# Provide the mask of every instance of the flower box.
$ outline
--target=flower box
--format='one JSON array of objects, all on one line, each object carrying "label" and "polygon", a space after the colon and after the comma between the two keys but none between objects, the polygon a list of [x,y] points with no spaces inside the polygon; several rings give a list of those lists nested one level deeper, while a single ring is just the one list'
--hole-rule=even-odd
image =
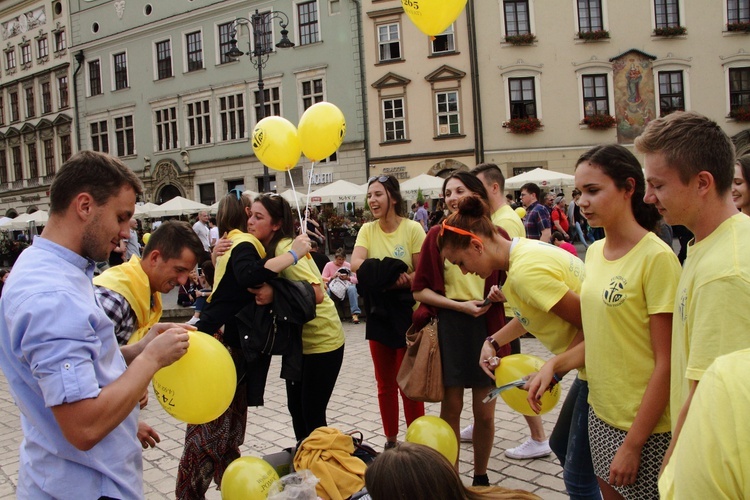
[{"label": "flower box", "polygon": [[733,23],[727,23],[727,31],[732,32],[741,32],[750,33],[750,22],[737,22]]},{"label": "flower box", "polygon": [[510,35],[505,37],[506,42],[516,46],[533,44],[536,40],[536,36],[530,33],[528,34]]},{"label": "flower box", "polygon": [[589,41],[594,41],[608,39],[610,38],[610,33],[606,30],[596,30],[592,31],[579,31],[577,34],[578,39]]},{"label": "flower box", "polygon": [[530,134],[541,128],[542,125],[540,119],[533,117],[527,118],[514,118],[504,123],[503,127],[507,128],[511,132],[517,134]]},{"label": "flower box", "polygon": [[664,37],[672,37],[684,35],[687,33],[687,28],[680,26],[675,26],[673,27],[667,27],[655,28],[653,32],[653,36]]},{"label": "flower box", "polygon": [[750,105],[745,105],[730,111],[730,117],[737,121],[742,122],[746,122],[750,121]]},{"label": "flower box", "polygon": [[588,116],[584,117],[582,124],[589,126],[587,127],[595,130],[601,130],[608,129],[612,127],[616,124],[616,120],[613,116],[606,114],[595,114]]}]

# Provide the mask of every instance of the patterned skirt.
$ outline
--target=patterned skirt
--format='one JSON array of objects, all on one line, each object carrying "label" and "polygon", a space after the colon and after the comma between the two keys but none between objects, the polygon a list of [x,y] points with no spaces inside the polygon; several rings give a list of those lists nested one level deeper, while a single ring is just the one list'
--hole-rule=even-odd
[{"label": "patterned skirt", "polygon": [[[627,486],[611,486],[627,500],[634,499],[659,499],[658,476],[663,459],[671,440],[671,432],[651,434],[642,449],[641,456],[641,461],[635,483]],[[627,432],[609,425],[595,415],[594,411],[590,406],[589,411],[589,439],[595,474],[604,481],[608,483],[610,472],[610,466],[618,450],[624,442]]]}]

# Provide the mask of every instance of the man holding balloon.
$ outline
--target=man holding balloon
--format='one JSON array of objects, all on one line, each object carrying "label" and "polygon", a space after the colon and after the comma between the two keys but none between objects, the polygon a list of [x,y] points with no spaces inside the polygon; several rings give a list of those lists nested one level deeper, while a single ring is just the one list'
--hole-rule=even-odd
[{"label": "man holding balloon", "polygon": [[136,436],[140,400],[155,372],[182,357],[188,349],[188,331],[175,325],[161,325],[154,338],[138,355],[129,360],[131,353],[120,351],[111,322],[97,303],[91,282],[96,261],[103,261],[121,239],[127,237],[136,197],[141,191],[141,182],[121,161],[108,155],[83,150],[72,157],[59,169],[50,189],[49,222],[42,233],[17,261],[13,274],[4,286],[6,295],[0,303],[0,365],[9,383],[14,399],[20,409],[24,439],[21,445],[17,495],[21,498],[143,498],[142,452]]}]

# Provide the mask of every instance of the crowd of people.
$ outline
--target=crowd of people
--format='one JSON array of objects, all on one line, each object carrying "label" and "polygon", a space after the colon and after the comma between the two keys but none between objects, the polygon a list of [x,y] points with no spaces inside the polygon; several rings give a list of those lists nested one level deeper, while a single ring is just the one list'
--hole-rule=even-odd
[{"label": "crowd of people", "polygon": [[[238,382],[232,403],[217,420],[187,426],[176,479],[176,498],[199,499],[241,453],[250,407],[264,405],[264,389],[272,356],[280,356],[295,441],[302,442],[316,429],[328,426],[327,408],[344,362],[345,336],[335,301],[348,300],[353,323],[366,313],[365,334],[370,350],[385,445],[383,453],[368,468],[365,479],[371,498],[536,498],[530,493],[502,488],[487,472],[495,435],[495,402],[483,402],[505,355],[520,353],[519,337],[532,333],[552,356],[526,383],[529,408],[541,412],[541,396],[568,374],[574,378],[548,439],[540,416],[525,416],[529,437],[504,452],[510,459],[529,459],[556,454],[570,498],[741,498],[750,491],[746,476],[748,434],[742,422],[750,397],[744,381],[750,370],[750,316],[743,307],[724,307],[750,298],[750,189],[750,156],[736,158],[733,143],[715,123],[696,113],[677,113],[651,121],[634,146],[644,158],[643,168],[630,149],[614,144],[593,147],[577,159],[572,200],[527,183],[520,190],[521,219],[506,195],[502,170],[490,162],[446,176],[441,204],[431,212],[415,204],[407,215],[396,177],[381,175],[368,179],[367,201],[374,219],[360,228],[350,259],[338,248],[333,261],[312,259],[312,246],[325,244],[325,235],[312,213],[301,231],[287,200],[271,193],[252,198],[232,191],[221,199],[215,221],[202,211],[194,224],[165,220],[141,246],[133,213],[141,182],[118,159],[84,150],[63,165],[51,186],[49,223],[8,273],[0,273],[0,364],[21,412],[23,431],[18,486],[19,497],[143,498],[142,450],[159,444],[159,432],[138,419],[152,374],[185,355],[191,330],[214,336],[229,350]],[[458,439],[472,442],[472,486],[462,485],[457,465],[426,446],[399,442],[401,406],[407,426],[426,413],[424,404],[407,398],[395,377],[406,353],[405,332],[437,320],[445,392],[439,411]],[[188,324],[162,323],[162,295],[176,289],[181,304],[196,308]],[[685,228],[685,255],[679,259],[665,226]],[[472,424],[461,429],[465,390],[471,393]],[[110,267],[94,278],[95,263],[109,260]],[[585,263],[572,242],[577,239],[585,254]]]}]

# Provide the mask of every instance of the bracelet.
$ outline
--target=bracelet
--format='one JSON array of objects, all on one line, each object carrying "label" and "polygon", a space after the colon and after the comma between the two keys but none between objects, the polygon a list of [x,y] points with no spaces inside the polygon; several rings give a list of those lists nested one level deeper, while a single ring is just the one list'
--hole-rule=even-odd
[{"label": "bracelet", "polygon": [[547,390],[550,391],[560,382],[562,381],[562,377],[558,376],[555,372],[555,374],[553,374],[553,379],[550,383]]},{"label": "bracelet", "polygon": [[291,249],[287,252],[290,253],[292,255],[293,259],[294,260],[293,265],[296,265],[298,262],[298,256],[294,250]]},{"label": "bracelet", "polygon": [[486,339],[486,343],[487,342],[492,346],[495,351],[496,354],[500,351],[501,347],[497,342],[492,336],[488,336]]}]

